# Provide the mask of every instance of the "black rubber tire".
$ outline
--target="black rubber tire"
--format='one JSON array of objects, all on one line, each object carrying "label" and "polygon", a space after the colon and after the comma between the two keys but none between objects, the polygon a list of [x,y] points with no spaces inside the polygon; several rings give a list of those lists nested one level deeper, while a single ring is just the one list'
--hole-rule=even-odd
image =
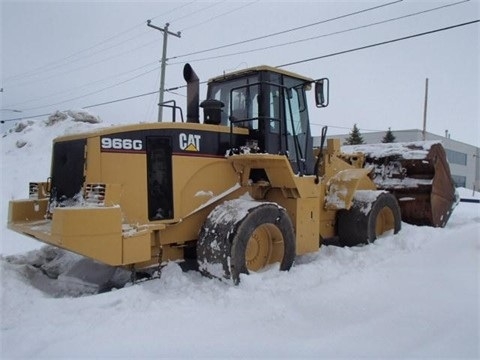
[{"label": "black rubber tire", "polygon": [[[274,225],[280,232],[283,238],[283,256],[280,266],[280,270],[286,271],[290,269],[293,264],[296,255],[295,236],[292,223],[285,209],[271,203],[259,203],[258,206],[250,208],[246,216],[241,219],[232,218],[230,222],[220,224],[209,216],[202,227],[197,244],[197,259],[201,273],[211,277],[231,278],[234,284],[238,285],[240,281],[240,273],[249,274],[246,262],[246,253],[248,241],[256,229],[266,224]],[[222,264],[223,275],[219,276],[218,271],[212,274],[211,267]],[[228,205],[234,208],[235,201],[230,201]]]},{"label": "black rubber tire", "polygon": [[292,223],[286,211],[274,204],[267,203],[252,209],[249,213],[238,225],[233,233],[231,253],[231,259],[230,270],[234,284],[238,284],[240,280],[240,273],[249,274],[246,263],[246,252],[248,242],[254,231],[263,224],[272,224],[278,228],[283,236],[284,252],[283,258],[280,264],[280,271],[288,271],[293,264],[296,255],[295,242],[295,236]]},{"label": "black rubber tire", "polygon": [[398,233],[401,228],[401,211],[395,196],[389,193],[381,193],[371,205],[370,211],[366,211],[370,205],[370,203],[355,201],[349,210],[342,210],[338,212],[337,219],[337,232],[342,246],[354,246],[371,243],[375,241],[377,237],[376,230],[376,221],[380,213],[384,208],[388,208],[393,216],[393,226],[394,234]]}]

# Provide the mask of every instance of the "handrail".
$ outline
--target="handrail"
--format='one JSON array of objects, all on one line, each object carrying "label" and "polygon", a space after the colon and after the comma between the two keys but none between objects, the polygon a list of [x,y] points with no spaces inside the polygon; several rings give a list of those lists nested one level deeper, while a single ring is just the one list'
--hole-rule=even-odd
[{"label": "handrail", "polygon": [[[173,116],[172,115],[172,120],[175,124],[176,120],[176,111],[174,110],[178,109],[180,110],[181,120],[183,124],[184,120],[182,108],[176,105],[176,101],[174,100],[169,100],[159,104],[159,106],[165,107],[172,108],[172,112]],[[173,103],[173,105],[166,105],[170,103]]]}]

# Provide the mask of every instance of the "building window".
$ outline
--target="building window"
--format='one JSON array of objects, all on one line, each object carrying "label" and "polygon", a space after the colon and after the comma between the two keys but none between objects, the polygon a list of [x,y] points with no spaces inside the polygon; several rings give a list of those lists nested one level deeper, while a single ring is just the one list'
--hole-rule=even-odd
[{"label": "building window", "polygon": [[455,187],[466,187],[466,177],[464,176],[456,175],[452,175],[452,180],[454,181]]},{"label": "building window", "polygon": [[446,153],[448,162],[453,164],[457,164],[466,166],[467,164],[467,154],[459,152],[452,150],[446,149]]}]

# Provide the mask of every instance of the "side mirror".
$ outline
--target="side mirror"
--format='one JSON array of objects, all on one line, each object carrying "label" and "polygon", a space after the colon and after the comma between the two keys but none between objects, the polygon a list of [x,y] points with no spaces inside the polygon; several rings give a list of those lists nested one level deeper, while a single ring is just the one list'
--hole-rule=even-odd
[{"label": "side mirror", "polygon": [[323,79],[316,80],[315,83],[315,96],[316,106],[320,108],[325,107],[327,107],[329,103],[329,82],[328,78],[321,78]]}]

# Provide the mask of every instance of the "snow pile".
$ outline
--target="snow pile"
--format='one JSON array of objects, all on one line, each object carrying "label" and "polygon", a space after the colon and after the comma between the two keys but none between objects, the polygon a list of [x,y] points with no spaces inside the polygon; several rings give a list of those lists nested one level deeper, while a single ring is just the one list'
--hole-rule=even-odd
[{"label": "snow pile", "polygon": [[[420,227],[404,224],[399,234],[384,237],[369,245],[351,248],[323,247],[319,252],[297,257],[294,267],[288,272],[268,270],[243,276],[239,286],[204,277],[195,271],[183,272],[178,264],[170,263],[163,269],[161,278],[98,295],[76,297],[57,297],[58,284],[45,274],[61,274],[79,258],[75,255],[47,247],[37,250],[41,245],[6,229],[6,211],[9,199],[28,197],[28,181],[45,179],[50,175],[51,139],[60,135],[93,129],[99,125],[65,120],[48,127],[41,123],[30,124],[19,132],[12,132],[1,139],[2,151],[1,256],[1,329],[1,358],[202,358],[479,358],[480,204],[459,203],[445,228]],[[56,259],[48,269],[42,268],[45,257]],[[26,140],[26,146],[17,149],[16,140]]]},{"label": "snow pile", "polygon": [[[24,146],[35,149],[35,152],[42,151],[49,153],[51,152],[52,140],[58,136],[69,135],[77,133],[90,131],[94,129],[98,129],[98,125],[101,121],[99,117],[82,110],[73,111],[73,109],[65,112],[58,111],[49,116],[46,120],[30,121],[20,121],[11,129],[2,135],[2,150],[3,154],[9,154],[16,148],[23,148]],[[49,162],[50,160],[49,155],[42,154],[43,158]],[[23,144],[20,146],[12,146],[12,144]],[[48,172],[50,165],[48,163]]]},{"label": "snow pile", "polygon": [[377,358],[478,358],[478,300],[478,269],[480,217],[477,204],[461,204],[445,229],[420,228],[406,224],[398,235],[385,237],[368,246],[349,248],[325,247],[319,252],[299,257],[290,272],[268,271],[243,276],[239,287],[203,277],[195,271],[183,272],[177,264],[171,263],[164,268],[161,278],[100,295],[71,298],[54,298],[32,287],[27,275],[16,266],[2,260],[2,356],[7,357],[83,357],[190,358],[194,357],[221,358],[241,357],[254,358],[356,358],[360,357]]},{"label": "snow pile", "polygon": [[22,280],[33,287],[52,297],[73,296],[85,295],[92,292],[88,289],[84,288],[75,288],[74,284],[57,280],[65,273],[77,262],[81,260],[81,256],[56,248],[49,246],[44,246],[39,250],[35,250],[19,255],[13,255],[2,258],[3,265],[5,269],[9,269],[21,276]]},{"label": "snow pile", "polygon": [[101,121],[100,117],[91,113],[86,110],[83,109],[79,110],[57,111],[49,116],[46,122],[47,125],[50,126],[60,121],[64,121],[70,118],[72,121],[89,123],[94,124],[100,123]]}]

